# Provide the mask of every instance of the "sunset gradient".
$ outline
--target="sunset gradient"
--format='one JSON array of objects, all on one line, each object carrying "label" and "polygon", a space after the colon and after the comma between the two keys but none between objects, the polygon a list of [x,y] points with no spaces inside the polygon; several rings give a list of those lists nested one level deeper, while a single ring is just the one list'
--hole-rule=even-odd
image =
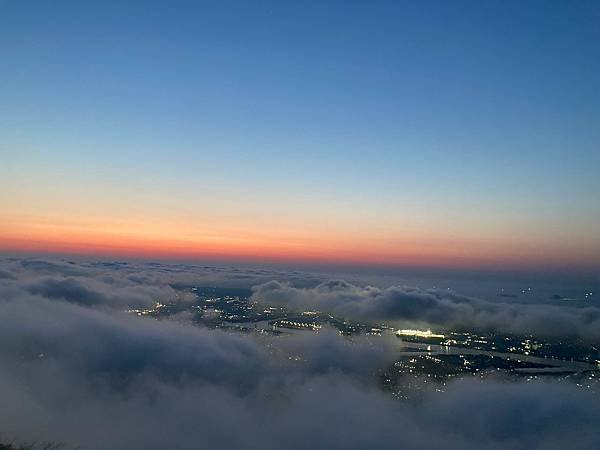
[{"label": "sunset gradient", "polygon": [[599,271],[600,265],[600,24],[597,4],[581,2],[579,8],[564,8],[560,2],[434,2],[420,9],[403,2],[348,2],[334,13],[321,3],[182,3],[175,7],[153,2],[57,2],[2,2],[0,8],[0,251],[74,254],[204,261],[251,261],[482,269]]}]

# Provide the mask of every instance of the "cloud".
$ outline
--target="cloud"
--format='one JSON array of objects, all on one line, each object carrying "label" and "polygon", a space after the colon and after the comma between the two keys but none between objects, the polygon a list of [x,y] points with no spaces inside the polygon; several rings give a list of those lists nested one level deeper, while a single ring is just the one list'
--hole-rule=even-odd
[{"label": "cloud", "polygon": [[[275,337],[210,330],[185,321],[155,320],[124,314],[124,306],[136,302],[152,302],[157,295],[174,295],[169,281],[220,279],[246,274],[223,269],[142,265],[76,263],[23,264],[15,259],[0,264],[11,275],[0,280],[0,435],[17,442],[52,441],[88,449],[236,448],[241,449],[291,448],[374,449],[395,447],[417,449],[460,449],[563,448],[575,445],[583,450],[597,448],[600,407],[597,398],[569,384],[480,382],[472,380],[450,383],[445,394],[427,390],[423,397],[412,403],[397,401],[377,387],[378,371],[395,359],[399,341],[373,337],[347,339],[332,330]],[[403,290],[403,298],[394,288],[390,291],[359,287],[343,282],[330,282],[303,290],[285,283],[295,279],[312,279],[298,274],[279,274],[284,281],[256,287],[255,295],[267,294],[295,306],[318,306],[331,299],[336,309],[375,318],[393,312],[398,316],[417,317],[420,311],[444,305],[451,314],[455,305],[475,309],[473,301],[459,296],[438,298],[434,293],[417,295],[421,291]],[[247,272],[249,279],[262,281],[274,273]],[[427,320],[442,320],[443,314],[426,313]],[[410,299],[401,307],[394,304],[400,298]]]},{"label": "cloud", "polygon": [[61,299],[70,302],[87,306],[93,306],[102,305],[126,307],[137,307],[168,300],[173,301],[177,299],[179,294],[168,285],[152,286],[146,286],[134,283],[119,283],[110,277],[104,277],[100,280],[81,277],[58,278],[54,277],[45,277],[26,285],[25,289],[31,293],[52,299]]},{"label": "cloud", "polygon": [[10,272],[9,271],[3,270],[0,269],[0,279],[14,279],[14,275]]},{"label": "cloud", "polygon": [[401,286],[394,286],[387,288],[361,287],[342,281],[330,281],[322,283],[313,288],[298,288],[287,282],[272,281],[253,287],[253,299],[269,305],[284,306],[293,310],[315,309],[350,319],[390,323],[400,325],[417,325],[488,330],[522,334],[535,334],[547,336],[579,337],[596,341],[600,340],[600,309],[595,307],[572,307],[541,304],[526,304],[493,302],[461,295],[447,290],[426,290]]}]

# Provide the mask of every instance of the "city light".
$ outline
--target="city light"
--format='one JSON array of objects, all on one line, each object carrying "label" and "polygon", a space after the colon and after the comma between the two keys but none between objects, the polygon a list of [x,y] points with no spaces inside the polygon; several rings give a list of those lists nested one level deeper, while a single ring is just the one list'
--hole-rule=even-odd
[{"label": "city light", "polygon": [[432,333],[430,329],[425,331],[413,329],[401,329],[403,330],[398,330],[396,334],[400,336],[410,336],[414,337],[433,338],[443,338],[446,337],[442,334],[438,334]]}]

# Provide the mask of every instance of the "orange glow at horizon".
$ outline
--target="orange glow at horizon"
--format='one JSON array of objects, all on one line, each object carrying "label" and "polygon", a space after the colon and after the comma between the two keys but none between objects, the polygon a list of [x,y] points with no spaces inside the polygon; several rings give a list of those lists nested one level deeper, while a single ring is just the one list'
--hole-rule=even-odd
[{"label": "orange glow at horizon", "polygon": [[333,232],[299,231],[266,226],[258,229],[209,226],[192,226],[188,224],[155,221],[95,220],[54,220],[31,216],[13,217],[9,220],[5,217],[0,224],[0,250],[24,252],[55,253],[189,260],[205,258],[215,260],[341,264],[361,264],[393,266],[465,268],[496,268],[501,267],[522,268],[557,266],[561,259],[568,257],[571,263],[578,258],[578,263],[583,267],[594,264],[593,255],[568,255],[560,248],[542,252],[531,246],[492,242],[443,238],[408,232],[403,234],[371,236],[357,231]]}]

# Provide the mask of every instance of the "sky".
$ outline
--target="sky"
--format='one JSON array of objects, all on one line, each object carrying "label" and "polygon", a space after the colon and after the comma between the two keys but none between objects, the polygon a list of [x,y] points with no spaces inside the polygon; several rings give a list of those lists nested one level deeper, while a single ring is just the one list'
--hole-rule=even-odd
[{"label": "sky", "polygon": [[385,266],[539,270],[562,269],[598,273],[600,258],[600,3],[583,1],[477,2],[150,2],[0,1],[0,251],[73,253],[152,258],[274,261]]}]

